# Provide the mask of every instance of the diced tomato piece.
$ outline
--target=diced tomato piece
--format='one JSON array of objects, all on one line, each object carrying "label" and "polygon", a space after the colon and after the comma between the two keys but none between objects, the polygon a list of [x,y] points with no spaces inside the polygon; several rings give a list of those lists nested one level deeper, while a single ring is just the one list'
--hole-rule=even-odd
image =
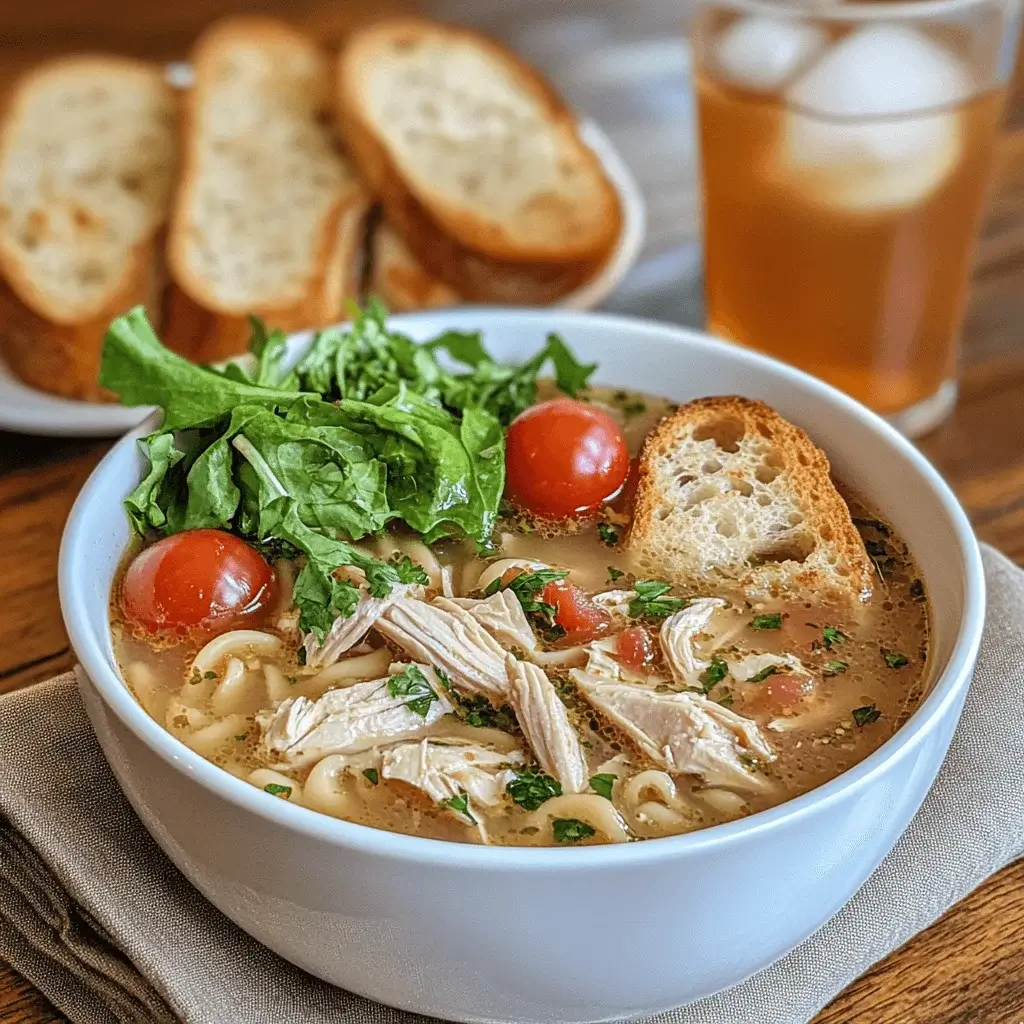
[{"label": "diced tomato piece", "polygon": [[541,592],[540,600],[555,607],[555,624],[566,631],[565,643],[584,643],[606,633],[610,625],[610,615],[592,602],[582,590],[564,580],[558,580],[546,585]]},{"label": "diced tomato piece", "polygon": [[508,586],[520,575],[527,571],[521,567],[512,567],[505,571],[500,578],[500,587],[504,588]]},{"label": "diced tomato piece", "polygon": [[654,661],[655,651],[654,641],[649,631],[642,625],[638,625],[627,628],[616,638],[616,653],[619,660],[630,668],[640,669]]},{"label": "diced tomato piece", "polygon": [[779,674],[771,676],[762,683],[756,685],[756,689],[747,690],[745,703],[766,713],[774,716],[783,715],[788,711],[792,713],[798,712],[803,704],[813,691],[813,683],[811,679],[790,674]]}]

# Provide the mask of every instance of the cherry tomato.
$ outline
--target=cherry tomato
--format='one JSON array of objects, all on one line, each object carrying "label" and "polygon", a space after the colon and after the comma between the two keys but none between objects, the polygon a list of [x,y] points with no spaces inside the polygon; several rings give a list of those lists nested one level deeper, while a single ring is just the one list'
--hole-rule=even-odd
[{"label": "cherry tomato", "polygon": [[790,674],[775,674],[762,683],[756,685],[756,689],[747,690],[744,702],[753,708],[775,716],[783,714],[787,711],[797,711],[814,689],[810,679]]},{"label": "cherry tomato", "polygon": [[652,662],[655,654],[654,642],[649,631],[644,627],[639,625],[630,627],[620,633],[616,640],[616,653],[619,660],[629,667],[636,669],[640,669]]},{"label": "cherry tomato", "polygon": [[635,457],[630,460],[629,466],[625,482],[610,504],[615,510],[632,516],[639,479],[639,458]]},{"label": "cherry tomato", "polygon": [[588,404],[566,398],[560,398],[541,403],[526,410],[511,423],[506,436],[506,493],[513,503],[530,512],[549,518],[564,518],[591,511],[616,494],[625,481],[629,466],[629,457],[622,429],[609,414]]},{"label": "cherry tomato", "polygon": [[129,565],[122,582],[121,607],[128,625],[148,633],[218,633],[256,619],[273,599],[275,579],[273,569],[257,551],[235,536],[216,529],[201,529],[176,534],[163,539],[140,552]]},{"label": "cherry tomato", "polygon": [[605,633],[610,625],[610,616],[605,611],[589,600],[584,591],[564,580],[558,580],[546,585],[541,592],[541,601],[555,606],[555,624],[565,630],[564,644],[571,645],[585,643]]}]

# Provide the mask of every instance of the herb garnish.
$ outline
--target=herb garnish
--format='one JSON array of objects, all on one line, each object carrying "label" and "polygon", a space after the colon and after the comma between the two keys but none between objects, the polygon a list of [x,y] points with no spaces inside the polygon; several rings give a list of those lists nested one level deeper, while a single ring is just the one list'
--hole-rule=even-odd
[{"label": "herb garnish", "polygon": [[686,607],[688,600],[666,596],[672,588],[670,584],[652,580],[637,580],[633,587],[637,596],[629,602],[628,611],[630,617],[651,619],[664,618]]},{"label": "herb garnish", "polygon": [[504,704],[496,709],[487,698],[480,694],[469,697],[462,696],[454,690],[450,679],[443,670],[435,667],[435,673],[453,706],[455,716],[470,726],[484,728],[493,728],[508,732],[516,732],[518,725],[514,711],[509,705]]},{"label": "herb garnish", "polygon": [[707,669],[702,672],[698,677],[703,689],[704,694],[708,694],[712,688],[724,679],[728,672],[728,665],[722,658],[713,657]]},{"label": "herb garnish", "polygon": [[591,777],[589,781],[591,788],[599,795],[609,800],[612,799],[613,786],[619,777],[612,773],[598,773]]},{"label": "herb garnish", "polygon": [[769,665],[748,678],[747,682],[754,683],[761,682],[774,675],[779,672],[779,666],[775,665]]},{"label": "herb garnish", "polygon": [[503,589],[508,589],[515,595],[525,613],[536,617],[541,629],[554,629],[554,619],[557,609],[555,605],[539,600],[538,595],[549,584],[563,580],[568,576],[568,571],[539,569],[518,574],[507,584],[502,584],[500,578],[493,580],[484,591],[484,595],[488,597]]},{"label": "herb garnish", "polygon": [[376,768],[370,768],[363,770],[362,775],[373,785],[378,785],[379,781],[379,774]]},{"label": "herb garnish", "polygon": [[781,613],[767,613],[754,616],[750,624],[754,629],[763,630],[774,630],[781,629],[782,623],[782,617]]},{"label": "herb garnish", "polygon": [[609,546],[614,546],[618,544],[619,540],[619,533],[611,524],[604,522],[599,522],[596,527],[599,538],[605,544]]},{"label": "herb garnish", "polygon": [[562,844],[575,843],[595,835],[596,831],[592,826],[577,819],[565,818],[552,820],[552,831],[555,842]]},{"label": "herb garnish", "polygon": [[292,792],[292,787],[274,783],[268,783],[263,787],[265,792],[271,795],[288,798]]},{"label": "herb garnish", "polygon": [[852,716],[857,726],[862,727],[871,724],[879,719],[881,714],[875,705],[871,704],[853,709]]},{"label": "herb garnish", "polygon": [[203,675],[203,680],[214,680],[218,677],[216,671],[208,670]]},{"label": "herb garnish", "polygon": [[457,795],[451,797],[441,802],[445,806],[464,816],[472,824],[476,824],[476,819],[469,810],[468,799],[468,795],[463,791]]},{"label": "herb garnish", "polygon": [[562,795],[562,786],[557,780],[535,767],[527,767],[517,772],[516,778],[507,783],[506,790],[514,802],[528,811],[536,810],[548,799]]},{"label": "herb garnish", "polygon": [[420,668],[415,665],[409,665],[406,669],[388,679],[387,690],[391,697],[406,697],[405,706],[416,715],[426,718],[432,703],[439,698]]},{"label": "herb garnish", "polygon": [[248,732],[244,732],[233,737],[236,742],[244,742],[248,737]]},{"label": "herb garnish", "polygon": [[923,601],[925,598],[925,591],[923,581],[919,578],[915,578],[911,583],[909,589],[910,596],[916,601]]},{"label": "herb garnish", "polygon": [[887,650],[883,648],[881,652],[887,666],[892,669],[899,669],[909,664],[909,659],[904,654]]},{"label": "herb garnish", "polygon": [[831,650],[832,646],[847,642],[848,637],[839,630],[831,626],[825,626],[822,630],[823,640],[825,648]]},{"label": "herb garnish", "polygon": [[607,569],[609,582],[615,582],[625,575],[623,571],[613,566],[608,566]]},{"label": "herb garnish", "polygon": [[716,702],[723,707],[730,708],[734,705],[734,696],[728,692],[717,698],[716,697]]},{"label": "herb garnish", "polygon": [[829,659],[825,664],[822,670],[823,676],[830,677],[840,674],[845,673],[849,667],[847,662],[837,659]]}]

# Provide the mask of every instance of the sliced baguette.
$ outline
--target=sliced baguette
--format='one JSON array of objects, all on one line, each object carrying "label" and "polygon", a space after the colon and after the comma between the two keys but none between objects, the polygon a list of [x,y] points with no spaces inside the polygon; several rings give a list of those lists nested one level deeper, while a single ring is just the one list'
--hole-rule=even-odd
[{"label": "sliced baguette", "polygon": [[736,591],[755,603],[783,600],[857,608],[871,596],[874,569],[846,505],[831,480],[829,460],[804,432],[763,403],[739,397],[713,397],[693,401],[662,420],[645,442],[640,462],[633,521],[626,544],[639,574],[666,580],[693,593]]},{"label": "sliced baguette", "polygon": [[158,67],[141,62],[107,57],[75,57],[48,62],[25,75],[13,86],[0,127],[0,273],[5,281],[0,293],[0,344],[13,371],[29,385],[70,398],[99,398],[97,376],[102,342],[111,319],[139,301],[148,304],[152,315],[163,266],[156,238],[167,217],[177,158],[176,98]]},{"label": "sliced baguette", "polygon": [[191,311],[169,322],[165,334],[170,345],[197,359],[221,358],[243,350],[248,336],[247,314],[254,313],[286,331],[324,325],[342,319],[344,300],[353,296],[368,196],[323,119],[330,96],[330,66],[313,40],[284,22],[242,17],[222,21],[202,35],[191,56],[196,77],[183,116],[184,167],[173,211],[168,242],[168,262],[175,286],[183,294],[171,297],[170,309]]},{"label": "sliced baguette", "polygon": [[379,297],[393,313],[423,309],[449,307],[460,303],[459,295],[445,283],[432,276],[410,251],[396,231],[383,219],[374,228],[371,241],[369,292]]},{"label": "sliced baguette", "polygon": [[595,154],[582,142],[574,116],[538,73],[497,43],[476,33],[418,19],[389,20],[351,34],[339,57],[338,114],[347,140],[364,176],[384,204],[389,218],[416,254],[432,270],[470,298],[481,286],[471,281],[468,292],[459,276],[465,257],[492,262],[496,272],[533,271],[533,276],[568,275],[576,285],[606,259],[621,231],[622,214],[617,194]]}]

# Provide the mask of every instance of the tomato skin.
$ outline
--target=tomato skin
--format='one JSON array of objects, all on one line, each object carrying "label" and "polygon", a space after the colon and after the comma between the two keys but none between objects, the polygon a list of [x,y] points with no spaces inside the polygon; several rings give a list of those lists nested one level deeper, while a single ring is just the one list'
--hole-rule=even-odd
[{"label": "tomato skin", "polygon": [[775,716],[798,712],[803,704],[813,692],[813,682],[809,679],[791,674],[777,674],[769,677],[762,683],[756,684],[758,688],[747,692],[745,703],[756,710]]},{"label": "tomato skin", "polygon": [[584,591],[564,580],[558,580],[546,585],[541,592],[540,600],[555,607],[556,611],[554,617],[555,624],[565,630],[564,645],[569,646],[585,643],[605,633],[610,625],[610,615],[587,598]]},{"label": "tomato skin", "polygon": [[123,577],[120,594],[121,609],[127,625],[144,633],[198,634],[211,635],[257,620],[274,598],[275,576],[272,568],[256,550],[235,536],[220,530],[199,529],[169,536],[142,550],[131,562]]},{"label": "tomato skin", "polygon": [[586,403],[566,398],[558,398],[530,407],[512,422],[506,436],[506,495],[516,505],[541,517],[561,519],[591,512],[616,494],[624,483],[629,467],[629,457],[623,432],[614,419],[604,411]]},{"label": "tomato skin", "polygon": [[630,668],[641,669],[653,662],[655,654],[655,648],[654,641],[649,631],[643,626],[639,625],[626,628],[616,639],[616,653],[619,660]]}]

